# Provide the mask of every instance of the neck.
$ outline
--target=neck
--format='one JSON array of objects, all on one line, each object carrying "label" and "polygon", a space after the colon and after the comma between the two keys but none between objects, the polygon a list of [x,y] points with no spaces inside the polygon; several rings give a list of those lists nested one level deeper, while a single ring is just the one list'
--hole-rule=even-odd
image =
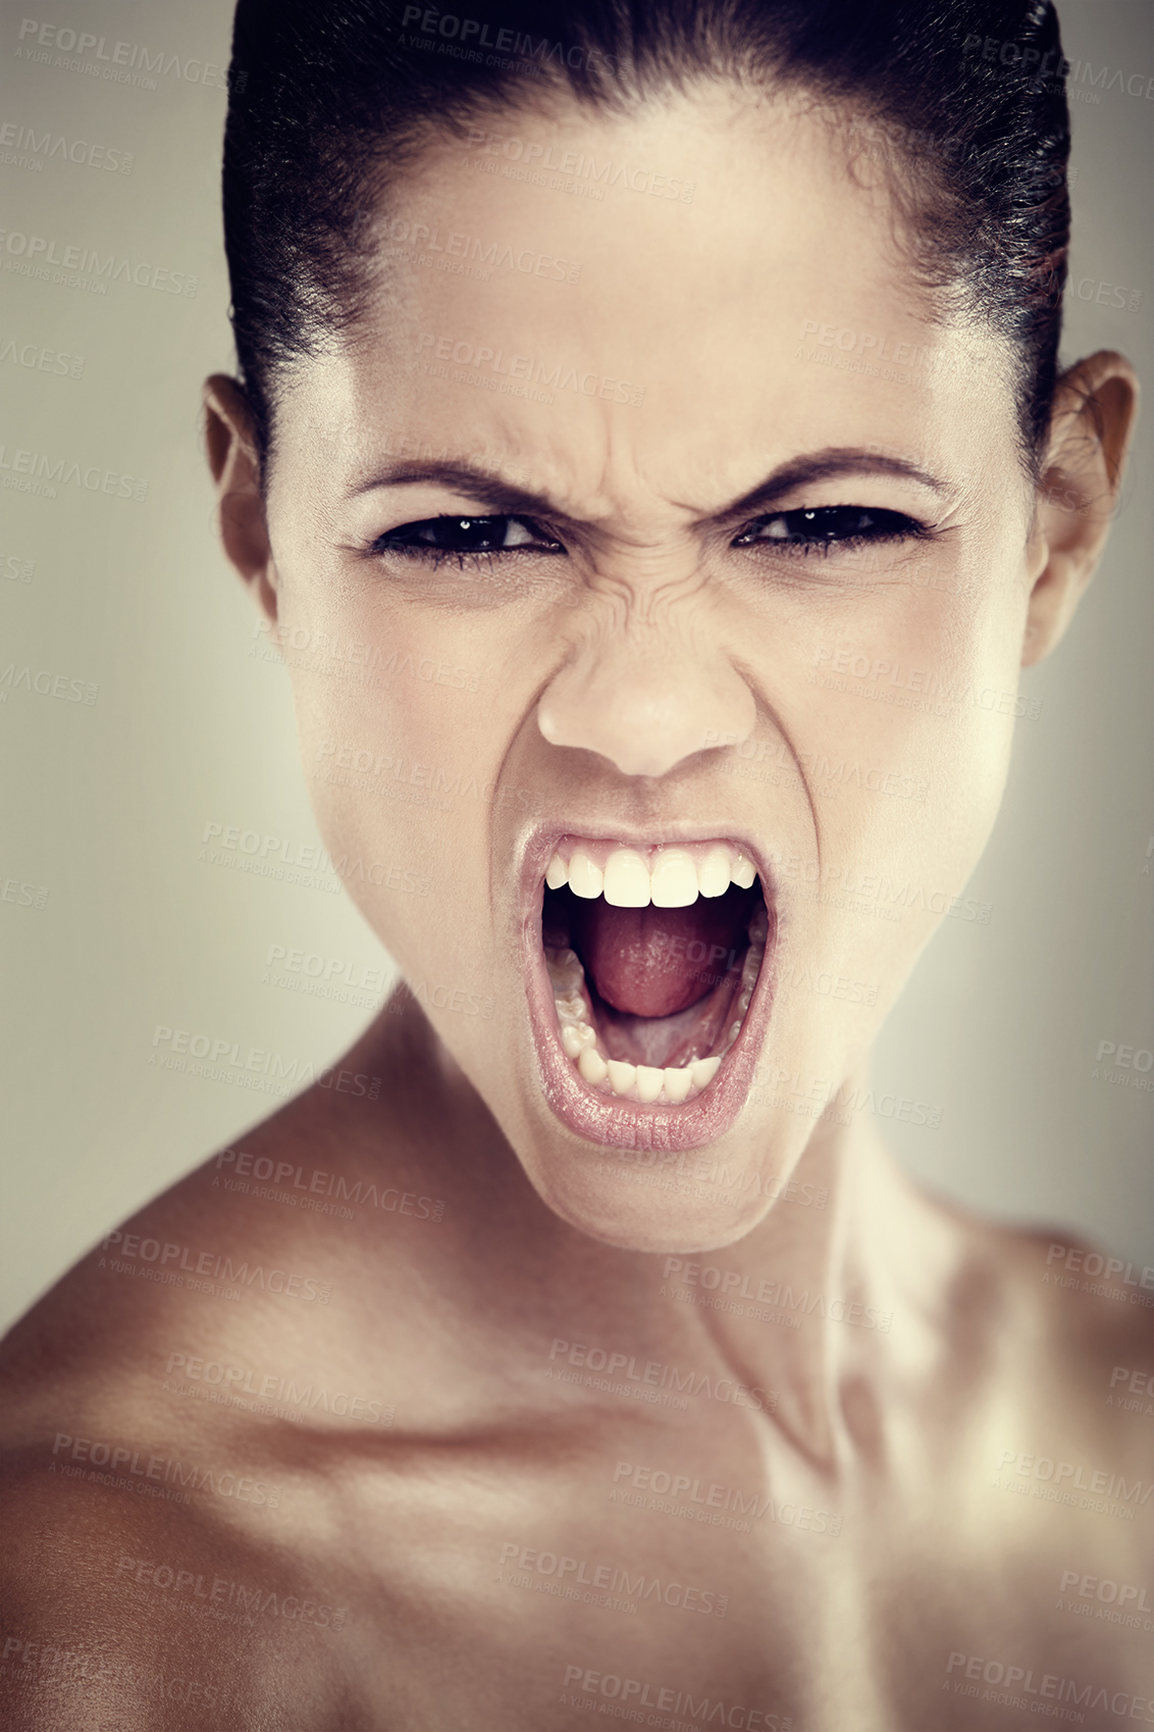
[{"label": "neck", "polygon": [[[556,1216],[537,1195],[494,1118],[404,989],[399,1007],[384,1014],[365,1038],[375,1069],[390,1079],[390,1113],[408,1156],[419,1165],[427,1185],[454,1199],[452,1212],[468,1224],[468,1279],[483,1283],[487,1309],[498,1301],[521,1331],[528,1307],[555,1363],[601,1369],[656,1364],[728,1377],[738,1388],[761,1391],[778,1427],[807,1455],[829,1463],[850,1440],[846,1432],[869,1428],[864,1406],[894,1348],[894,1335],[931,1260],[943,1250],[941,1218],[904,1178],[862,1114],[840,1123],[830,1114],[818,1122],[792,1174],[767,1186],[768,1209],[760,1223],[737,1242],[718,1251],[669,1254],[624,1250],[596,1241]],[[640,1183],[670,1182],[667,1168],[636,1166],[630,1175]],[[864,1068],[845,1083],[865,1084]]]}]

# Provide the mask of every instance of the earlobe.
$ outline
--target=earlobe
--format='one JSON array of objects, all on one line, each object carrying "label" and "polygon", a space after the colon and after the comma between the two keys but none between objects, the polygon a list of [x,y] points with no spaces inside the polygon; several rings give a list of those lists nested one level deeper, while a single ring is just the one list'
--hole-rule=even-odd
[{"label": "earlobe", "polygon": [[1138,385],[1132,365],[1116,352],[1102,351],[1073,366],[1057,384],[1049,441],[1037,494],[1036,517],[1029,553],[1030,594],[1021,655],[1024,667],[1043,659],[1061,639],[1092,576],[1105,545],[1118,493],[1137,407]]},{"label": "earlobe", "polygon": [[212,375],[204,385],[206,451],[218,498],[218,519],[223,546],[233,566],[256,594],[267,619],[275,621],[277,613],[277,579],[268,535],[258,453],[249,406],[237,381],[224,375]]}]

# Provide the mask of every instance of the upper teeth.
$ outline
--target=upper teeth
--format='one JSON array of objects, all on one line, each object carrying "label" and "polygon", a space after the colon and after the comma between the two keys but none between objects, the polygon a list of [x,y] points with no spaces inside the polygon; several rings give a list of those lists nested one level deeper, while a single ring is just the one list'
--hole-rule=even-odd
[{"label": "upper teeth", "polygon": [[567,883],[574,894],[587,900],[603,896],[609,904],[621,907],[682,907],[692,905],[700,895],[708,898],[723,895],[732,882],[745,889],[752,886],[757,875],[753,861],[737,847],[721,842],[658,846],[643,853],[637,849],[608,843],[570,845],[564,854],[560,849],[552,855],[544,879],[550,889],[559,889]]}]

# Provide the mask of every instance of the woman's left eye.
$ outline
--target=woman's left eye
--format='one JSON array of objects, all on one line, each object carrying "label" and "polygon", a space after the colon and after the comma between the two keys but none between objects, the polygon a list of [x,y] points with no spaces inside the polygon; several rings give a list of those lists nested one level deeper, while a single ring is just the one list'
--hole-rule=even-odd
[{"label": "woman's left eye", "polygon": [[562,552],[561,545],[530,519],[504,515],[492,516],[441,516],[402,525],[377,538],[370,550],[375,553],[394,552],[411,557],[440,559],[473,555],[491,555],[523,548],[544,552]]},{"label": "woman's left eye", "polygon": [[925,527],[903,513],[852,506],[828,506],[777,513],[757,519],[734,539],[733,546],[767,545],[803,552],[828,553],[836,549],[886,541],[898,541],[926,535]]}]

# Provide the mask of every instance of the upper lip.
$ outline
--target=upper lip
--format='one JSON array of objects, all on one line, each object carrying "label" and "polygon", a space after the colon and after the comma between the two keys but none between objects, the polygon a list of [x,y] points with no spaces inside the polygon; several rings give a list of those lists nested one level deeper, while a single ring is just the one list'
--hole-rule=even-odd
[{"label": "upper lip", "polygon": [[535,844],[543,845],[546,841],[554,845],[566,836],[581,840],[605,840],[640,849],[647,847],[718,841],[732,843],[747,851],[754,860],[760,859],[760,851],[750,839],[722,825],[712,828],[675,822],[645,829],[623,825],[618,821],[580,825],[570,821],[562,823],[539,824],[531,831],[527,841],[527,851],[531,851]]}]

